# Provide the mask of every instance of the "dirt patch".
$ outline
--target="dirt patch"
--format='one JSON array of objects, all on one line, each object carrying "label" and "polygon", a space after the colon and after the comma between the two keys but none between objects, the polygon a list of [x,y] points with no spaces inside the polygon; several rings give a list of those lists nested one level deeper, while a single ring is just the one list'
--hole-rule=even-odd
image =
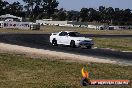
[{"label": "dirt patch", "polygon": [[2,43],[0,43],[0,52],[4,53],[2,52],[8,53],[6,52],[11,53],[20,54],[25,56],[35,58],[39,58],[48,57],[48,58],[50,57],[52,59],[59,59],[68,61],[83,62],[92,62],[107,63],[115,64],[128,65],[132,65],[132,61],[115,60],[110,58],[108,58],[94,57],[90,56],[78,55],[69,53],[54,51],[47,50],[41,49],[32,48],[28,47],[21,46],[8,44]]}]

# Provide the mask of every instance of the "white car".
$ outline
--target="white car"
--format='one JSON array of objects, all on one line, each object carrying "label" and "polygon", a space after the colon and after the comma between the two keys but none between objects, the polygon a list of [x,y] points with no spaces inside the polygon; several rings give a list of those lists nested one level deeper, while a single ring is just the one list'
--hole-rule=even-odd
[{"label": "white car", "polygon": [[82,38],[78,32],[70,31],[63,31],[65,32],[53,33],[52,34],[50,37],[50,43],[55,46],[60,45],[68,45],[74,48],[75,47],[79,47],[84,46],[90,49],[91,49],[94,44],[93,40],[89,38],[83,37]]}]

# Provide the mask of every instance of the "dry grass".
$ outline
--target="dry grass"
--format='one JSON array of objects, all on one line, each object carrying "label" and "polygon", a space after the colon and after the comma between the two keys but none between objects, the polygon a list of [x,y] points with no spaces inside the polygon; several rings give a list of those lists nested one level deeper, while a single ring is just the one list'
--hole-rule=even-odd
[{"label": "dry grass", "polygon": [[121,34],[128,35],[128,34],[132,35],[132,30],[99,30],[84,28],[80,28],[66,27],[52,26],[43,26],[45,27],[41,27],[41,30],[45,32],[45,33],[49,33],[63,31],[75,31],[79,32],[83,34],[103,34],[101,35],[105,34],[103,35],[114,34],[119,34],[120,35]]},{"label": "dry grass", "polygon": [[0,29],[0,33],[4,33],[2,32],[7,33],[50,33],[62,31],[69,31],[67,30],[72,31],[77,31],[83,34],[105,34],[103,35],[112,34],[121,34],[128,35],[132,35],[132,30],[97,30],[85,28],[77,28],[73,27],[75,28],[71,27],[66,27],[52,26],[43,26],[42,25],[41,30],[37,31],[27,30],[23,30],[13,29],[15,30],[9,29]]},{"label": "dry grass", "polygon": [[[20,55],[4,54],[0,54],[0,88],[82,88],[81,84],[80,86],[81,75],[80,71],[82,67],[85,67],[90,73],[90,78],[95,79],[127,79],[132,80],[132,67],[130,66],[122,66],[107,64],[89,63],[86,64],[71,62],[60,61],[48,60],[47,57],[46,57],[42,59],[34,59],[25,57]],[[131,85],[125,86],[116,86],[116,88],[132,88],[132,83]],[[112,88],[115,86],[98,86],[95,88]],[[92,86],[88,88],[93,88],[96,86]]]},{"label": "dry grass", "polygon": [[115,49],[121,51],[132,51],[132,38],[93,38],[93,39],[95,42],[95,47],[102,48],[108,48]]}]

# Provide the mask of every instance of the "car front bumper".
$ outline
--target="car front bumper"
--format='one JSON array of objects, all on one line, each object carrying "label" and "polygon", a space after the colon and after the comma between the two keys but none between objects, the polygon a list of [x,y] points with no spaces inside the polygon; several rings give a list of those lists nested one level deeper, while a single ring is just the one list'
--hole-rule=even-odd
[{"label": "car front bumper", "polygon": [[77,46],[87,46],[85,47],[89,46],[93,46],[94,44],[94,42],[92,41],[82,41],[78,43]]}]

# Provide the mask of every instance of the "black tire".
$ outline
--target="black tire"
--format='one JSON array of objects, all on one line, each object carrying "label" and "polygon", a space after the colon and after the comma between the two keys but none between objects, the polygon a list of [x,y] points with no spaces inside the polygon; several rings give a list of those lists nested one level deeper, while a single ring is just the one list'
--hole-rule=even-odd
[{"label": "black tire", "polygon": [[58,40],[53,39],[52,42],[53,47],[54,46],[58,46],[57,41]]},{"label": "black tire", "polygon": [[75,41],[72,40],[70,43],[70,45],[72,48],[76,48]]},{"label": "black tire", "polygon": [[87,49],[92,49],[92,46],[87,46]]}]

